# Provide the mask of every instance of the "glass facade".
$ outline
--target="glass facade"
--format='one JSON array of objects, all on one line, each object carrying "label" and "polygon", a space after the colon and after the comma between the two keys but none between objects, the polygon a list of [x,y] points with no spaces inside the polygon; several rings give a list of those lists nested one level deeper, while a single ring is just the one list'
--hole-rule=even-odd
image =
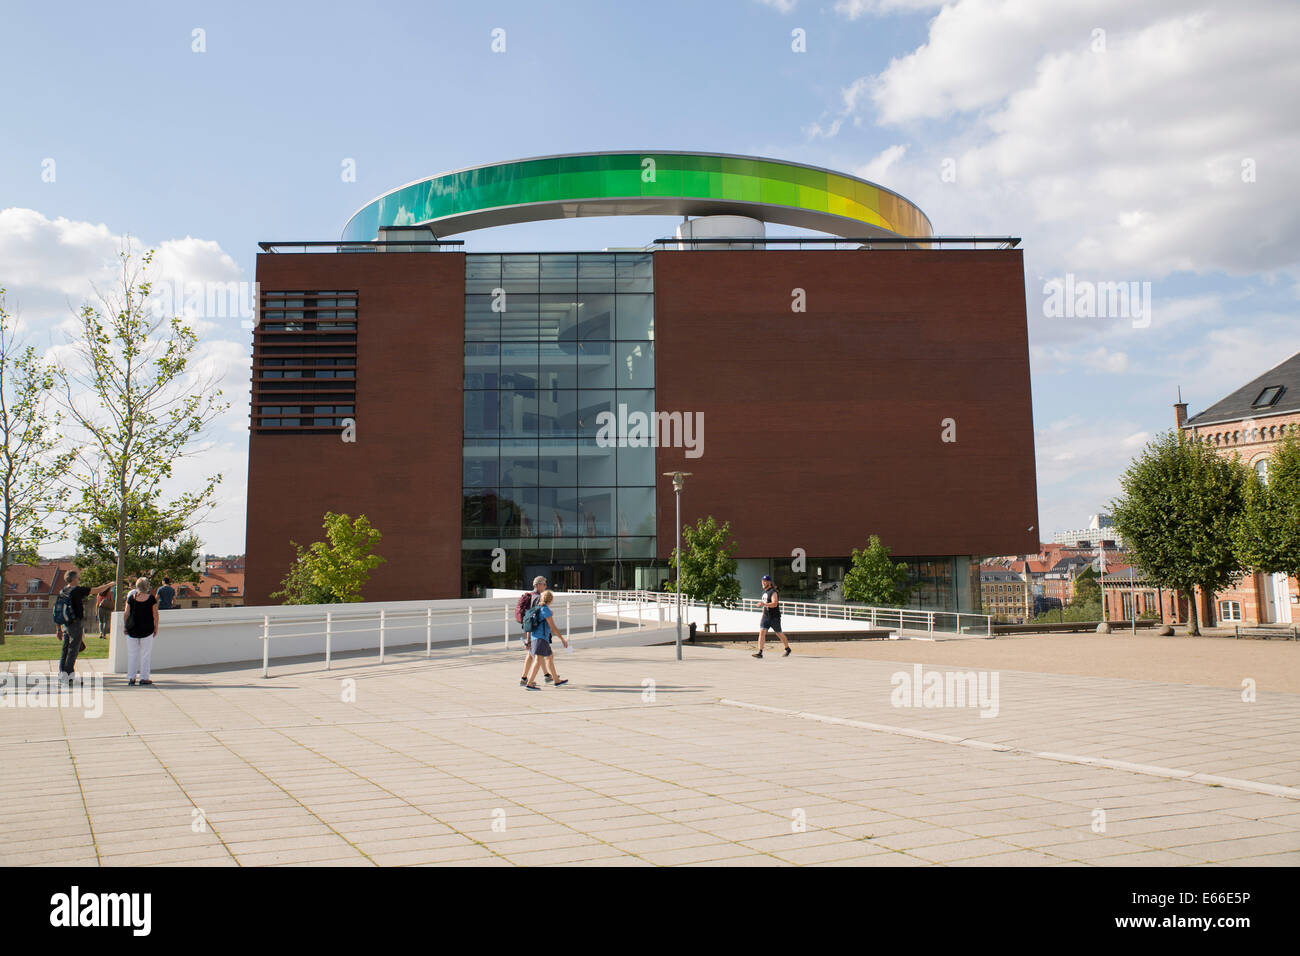
[{"label": "glass facade", "polygon": [[514,587],[542,573],[559,587],[634,587],[646,576],[635,571],[655,565],[655,449],[603,447],[596,441],[603,414],[654,410],[654,326],[652,254],[639,253],[469,254],[466,258],[463,442],[462,593],[470,596],[485,587]]}]

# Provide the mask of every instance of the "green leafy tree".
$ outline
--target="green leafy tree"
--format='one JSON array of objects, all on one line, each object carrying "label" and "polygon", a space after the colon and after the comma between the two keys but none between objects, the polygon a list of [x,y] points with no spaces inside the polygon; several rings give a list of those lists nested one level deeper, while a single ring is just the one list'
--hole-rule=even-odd
[{"label": "green leafy tree", "polygon": [[17,318],[6,311],[5,289],[0,288],[0,583],[13,563],[37,563],[40,544],[49,536],[51,518],[63,508],[68,490],[61,484],[72,460],[71,452],[58,453],[60,416],[48,407],[54,383],[53,371],[39,360],[32,345],[22,345],[16,337]]},{"label": "green leafy tree", "polygon": [[1208,595],[1229,587],[1240,575],[1241,564],[1234,550],[1235,530],[1242,512],[1247,474],[1240,462],[1223,458],[1204,443],[1171,431],[1150,442],[1121,478],[1122,495],[1112,503],[1115,524],[1131,553],[1135,564],[1144,571],[1148,582],[1163,588],[1181,590],[1191,597],[1190,635],[1200,634],[1194,589],[1198,586]]},{"label": "green leafy tree", "polygon": [[161,311],[148,278],[153,252],[137,256],[127,238],[119,254],[119,274],[111,291],[94,290],[94,300],[81,307],[71,357],[56,369],[61,402],[81,434],[74,436],[75,465],[69,474],[81,497],[77,509],[83,521],[93,524],[111,516],[114,532],[109,539],[116,551],[117,609],[122,609],[132,508],[147,501],[164,520],[192,526],[213,506],[220,473],[205,480],[202,487],[164,502],[162,492],[177,462],[191,452],[208,424],[230,406],[220,402],[216,373],[204,373],[194,365],[197,334],[181,317],[170,317]]},{"label": "green leafy tree", "polygon": [[1300,436],[1289,434],[1277,443],[1269,459],[1266,481],[1262,480],[1254,471],[1248,471],[1245,488],[1243,512],[1237,526],[1236,541],[1238,556],[1243,566],[1257,569],[1265,574],[1282,573],[1300,577]]},{"label": "green leafy tree", "polygon": [[297,555],[282,583],[282,590],[271,595],[273,599],[282,597],[284,604],[322,604],[359,602],[372,570],[384,563],[385,559],[371,552],[383,536],[373,528],[363,514],[354,520],[347,514],[327,512],[322,523],[329,543],[317,541],[307,548],[291,541]]},{"label": "green leafy tree", "polygon": [[[148,577],[156,587],[164,576],[178,582],[197,579],[201,568],[201,543],[197,535],[187,529],[184,520],[157,507],[152,501],[135,497],[129,502],[126,539],[121,564],[123,579],[129,583],[141,576]],[[117,526],[119,512],[113,507],[90,517],[77,533],[76,563],[82,570],[83,583],[91,588],[115,581],[118,567]]]},{"label": "green leafy tree", "polygon": [[908,572],[906,562],[895,562],[892,558],[890,549],[883,544],[878,536],[871,535],[866,550],[853,549],[851,567],[846,573],[843,583],[843,593],[845,600],[875,606],[897,607],[906,604],[912,590],[907,583]]},{"label": "green leafy tree", "polygon": [[1100,606],[1102,602],[1102,594],[1099,573],[1090,566],[1079,573],[1075,580],[1071,604]]},{"label": "green leafy tree", "polygon": [[[726,522],[719,526],[712,515],[682,529],[683,543],[681,562],[681,588],[683,595],[706,604],[706,630],[711,620],[711,605],[716,604],[722,607],[733,606],[740,597],[741,589],[737,576],[736,545],[730,538],[730,523]],[[677,567],[677,549],[673,549],[671,560],[673,569]],[[667,590],[672,590],[671,583]]]}]

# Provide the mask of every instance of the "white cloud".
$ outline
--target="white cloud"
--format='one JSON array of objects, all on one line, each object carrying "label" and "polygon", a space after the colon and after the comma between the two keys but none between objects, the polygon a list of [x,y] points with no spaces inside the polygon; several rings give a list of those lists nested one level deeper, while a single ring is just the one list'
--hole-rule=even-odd
[{"label": "white cloud", "polygon": [[[250,385],[250,349],[238,315],[216,315],[210,312],[207,292],[224,292],[243,279],[239,266],[215,242],[188,236],[152,244],[156,252],[149,275],[156,289],[198,290],[197,299],[186,300],[178,294],[176,311],[186,315],[201,338],[188,379],[214,379],[232,408],[210,425],[207,436],[193,454],[177,461],[167,494],[198,489],[206,477],[219,471],[225,476],[218,492],[219,504],[198,532],[212,554],[243,551],[247,460],[247,425]],[[78,329],[74,310],[93,296],[92,283],[105,291],[113,289],[122,237],[105,225],[48,217],[33,209],[0,209],[0,287],[6,287],[8,311],[22,313],[20,334],[37,347],[47,360],[75,361],[75,349],[67,337]],[[72,541],[50,542],[42,551],[48,554],[72,552]],[[149,246],[132,239],[137,251]],[[250,295],[251,286],[236,294]]]},{"label": "white cloud", "polygon": [[754,0],[760,4],[772,8],[783,14],[792,12],[797,6],[798,0]]}]

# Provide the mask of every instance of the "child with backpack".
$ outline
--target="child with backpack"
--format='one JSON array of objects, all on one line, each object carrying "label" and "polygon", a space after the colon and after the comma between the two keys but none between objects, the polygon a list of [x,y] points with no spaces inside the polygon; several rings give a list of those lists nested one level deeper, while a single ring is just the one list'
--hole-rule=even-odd
[{"label": "child with backpack", "polygon": [[553,627],[554,614],[550,606],[554,597],[552,590],[547,590],[542,593],[540,603],[529,610],[525,616],[525,628],[531,628],[533,665],[524,687],[530,690],[541,690],[534,681],[537,671],[544,667],[556,688],[569,682],[559,678],[554,666],[554,656],[551,649],[551,637],[558,637],[567,649],[568,645],[566,637]]}]

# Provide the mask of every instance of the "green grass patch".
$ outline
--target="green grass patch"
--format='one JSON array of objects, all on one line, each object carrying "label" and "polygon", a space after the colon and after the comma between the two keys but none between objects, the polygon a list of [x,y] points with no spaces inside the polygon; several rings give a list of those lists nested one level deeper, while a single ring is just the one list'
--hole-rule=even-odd
[{"label": "green grass patch", "polygon": [[[0,644],[0,662],[9,661],[51,661],[60,659],[62,647],[61,642],[55,635],[25,635],[5,634],[5,644]],[[109,641],[107,637],[101,640],[95,632],[83,636],[87,648],[78,655],[78,659],[107,659]]]}]

